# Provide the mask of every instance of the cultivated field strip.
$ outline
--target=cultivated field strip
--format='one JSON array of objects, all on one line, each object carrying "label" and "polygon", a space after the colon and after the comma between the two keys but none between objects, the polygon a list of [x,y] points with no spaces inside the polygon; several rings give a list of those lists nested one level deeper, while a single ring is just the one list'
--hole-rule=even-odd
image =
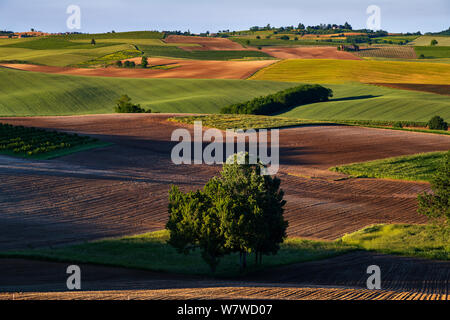
[{"label": "cultivated field strip", "polygon": [[[12,299],[12,292],[22,292],[14,295],[14,299],[68,299],[72,297],[87,299],[110,297],[114,299],[154,299],[183,297],[187,299],[220,299],[224,298],[279,299],[432,299],[450,299],[450,262],[395,256],[357,251],[323,260],[300,263],[269,269],[249,275],[244,281],[231,279],[224,280],[197,276],[181,275],[85,264],[80,264],[83,274],[83,292],[61,292],[67,290],[65,286],[67,263],[17,259],[0,259],[0,291],[9,294],[0,294],[0,299]],[[381,270],[381,290],[366,290],[367,266],[377,264]],[[32,292],[54,292],[38,296]]]},{"label": "cultivated field strip", "polygon": [[101,300],[191,300],[218,299],[218,300],[241,299],[262,299],[285,300],[449,300],[448,295],[423,294],[410,292],[400,292],[380,290],[331,288],[284,288],[262,287],[257,288],[241,287],[231,287],[229,288],[217,287],[205,288],[172,289],[162,290],[139,290],[79,292],[53,292],[31,293],[0,293],[0,300]]},{"label": "cultivated field strip", "polygon": [[[220,166],[194,165],[174,165],[170,159],[170,152],[175,143],[169,140],[173,129],[184,127],[192,131],[192,126],[165,121],[168,115],[118,115],[22,118],[3,118],[3,122],[90,134],[115,144],[113,146],[74,154],[52,161],[26,161],[4,157],[0,159],[0,220],[3,231],[0,236],[0,249],[9,249],[45,246],[140,233],[164,228],[167,217],[167,192],[173,183],[186,191],[200,188],[219,170]],[[330,166],[406,154],[450,149],[450,140],[447,136],[341,126],[311,126],[280,130],[280,175],[286,196],[286,216],[289,222],[288,235],[331,240],[374,223],[426,223],[425,219],[416,213],[416,194],[429,189],[428,184],[374,179],[338,179],[346,176],[327,171]],[[295,176],[288,173],[301,171],[305,176]]]}]

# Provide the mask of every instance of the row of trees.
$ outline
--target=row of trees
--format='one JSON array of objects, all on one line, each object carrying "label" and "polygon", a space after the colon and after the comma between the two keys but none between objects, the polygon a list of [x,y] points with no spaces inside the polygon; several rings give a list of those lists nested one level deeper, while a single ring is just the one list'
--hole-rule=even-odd
[{"label": "row of trees", "polygon": [[234,252],[240,252],[240,266],[245,269],[247,253],[254,253],[256,263],[262,263],[262,254],[276,254],[285,238],[288,224],[283,217],[284,208],[283,192],[280,188],[280,182],[278,178],[260,174],[263,167],[261,164],[250,164],[249,154],[234,154],[224,165],[219,177],[215,177],[208,181],[203,190],[192,192],[184,193],[174,186],[169,193],[169,219],[166,226],[170,233],[169,244],[176,248],[178,252],[186,254],[194,250],[199,249],[203,258],[214,273],[221,257]]},{"label": "row of trees", "polygon": [[306,84],[291,88],[266,96],[258,97],[246,102],[235,104],[221,108],[220,112],[224,114],[245,114],[268,115],[284,111],[297,106],[311,103],[327,101],[333,94],[332,90],[319,85],[312,85]]},{"label": "row of trees", "polygon": [[[117,67],[134,68],[136,67],[136,63],[133,61],[126,60],[123,64],[121,60],[119,60],[115,63]],[[149,63],[148,62],[148,58],[145,56],[143,56],[141,60],[140,67],[143,68],[147,68]]]}]

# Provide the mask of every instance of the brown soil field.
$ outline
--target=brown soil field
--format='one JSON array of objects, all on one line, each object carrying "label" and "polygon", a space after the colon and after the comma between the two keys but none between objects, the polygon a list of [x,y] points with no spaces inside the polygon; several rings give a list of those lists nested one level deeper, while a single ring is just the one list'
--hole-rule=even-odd
[{"label": "brown soil field", "polygon": [[[132,69],[111,67],[105,68],[82,68],[62,67],[46,66],[26,64],[0,64],[0,66],[21,70],[37,72],[90,76],[115,77],[138,78],[181,78],[204,79],[246,79],[260,69],[265,67],[277,61],[276,60],[238,61],[214,61],[153,58],[149,60],[151,66],[156,66],[167,65],[175,68],[167,69],[139,69],[141,68]],[[134,59],[128,59],[141,62],[139,57],[138,60]]]},{"label": "brown soil field", "polygon": [[[98,115],[53,117],[1,118],[0,122],[88,134],[113,143],[112,146],[81,152],[48,161],[23,160],[0,156],[0,226],[0,250],[61,245],[102,238],[141,233],[164,228],[167,217],[167,192],[171,184],[178,184],[183,191],[201,188],[221,167],[204,165],[174,165],[169,158],[174,142],[170,141],[171,132],[180,126],[192,130],[191,126],[166,121],[168,114],[112,114]],[[292,265],[254,274],[247,279],[226,280],[88,265],[83,265],[83,292],[64,292],[67,263],[60,263],[15,259],[0,259],[0,293],[0,299],[215,299],[224,298],[279,299],[448,299],[450,275],[449,262],[431,261],[362,252],[354,252],[330,259]],[[346,179],[345,175],[327,171],[330,166],[393,156],[450,149],[450,136],[355,127],[322,125],[280,129],[280,176],[286,195],[286,217],[289,222],[288,235],[319,239],[334,239],[373,223],[426,223],[425,219],[416,213],[416,193],[430,189],[426,183],[371,179]],[[383,273],[383,291],[364,290],[367,277],[365,268],[372,264],[380,265]]]},{"label": "brown soil field", "polygon": [[[163,228],[167,218],[167,192],[171,184],[178,184],[184,191],[200,188],[218,171],[220,166],[196,165],[173,165],[170,159],[171,148],[177,143],[170,141],[171,131],[181,126],[191,129],[190,125],[182,125],[164,120],[169,116],[162,114],[113,115],[13,118],[0,118],[1,122],[56,129],[93,135],[105,141],[114,142],[113,146],[78,153],[49,161],[32,161],[0,157],[0,193],[2,204],[0,211],[0,223],[5,229],[0,235],[0,250],[63,244],[106,237],[140,233]],[[426,219],[416,213],[416,194],[430,188],[426,183],[370,179],[343,179],[344,175],[327,171],[329,167],[341,164],[423,152],[450,149],[450,137],[423,133],[341,126],[307,126],[280,130],[280,175],[286,196],[286,217],[289,222],[288,235],[317,239],[334,239],[374,223],[425,223]]]},{"label": "brown soil field", "polygon": [[[69,263],[39,261],[19,259],[0,259],[0,293],[0,299],[163,299],[280,299],[309,300],[332,299],[341,300],[378,299],[409,300],[441,300],[450,299],[450,261],[433,261],[363,252],[354,252],[324,260],[296,264],[275,268],[251,275],[245,279],[221,279],[196,276],[181,275],[85,264],[79,264],[83,274],[82,291],[68,293],[65,283],[67,275],[65,271]],[[382,272],[382,290],[366,290],[367,266],[377,264]]]},{"label": "brown soil field", "polygon": [[371,84],[383,86],[391,88],[407,90],[420,91],[427,92],[444,95],[450,95],[450,85],[428,84],[416,84],[396,83],[373,83]]},{"label": "brown soil field", "polygon": [[203,37],[190,36],[174,35],[170,35],[163,40],[165,43],[197,44],[201,47],[185,47],[181,46],[179,47],[185,50],[248,50],[239,44],[230,40],[225,38]]},{"label": "brown soil field", "polygon": [[302,47],[274,47],[262,48],[262,51],[275,57],[281,59],[333,59],[356,60],[362,60],[356,56],[349,52],[342,51],[338,51],[336,47],[300,46]]}]

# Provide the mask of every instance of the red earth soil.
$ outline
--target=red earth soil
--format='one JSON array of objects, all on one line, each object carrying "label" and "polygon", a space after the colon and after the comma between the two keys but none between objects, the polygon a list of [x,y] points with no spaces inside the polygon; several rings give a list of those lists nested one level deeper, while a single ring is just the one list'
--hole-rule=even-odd
[{"label": "red earth soil", "polygon": [[[69,243],[106,237],[140,233],[164,228],[167,217],[167,193],[170,185],[177,184],[184,190],[200,189],[219,170],[220,166],[196,165],[173,165],[169,155],[176,142],[170,141],[171,132],[180,126],[192,130],[191,126],[166,121],[167,115],[135,114],[13,118],[1,118],[0,122],[70,131],[95,136],[105,141],[114,142],[113,146],[77,153],[50,161],[19,160],[6,157],[0,157],[0,192],[2,199],[0,223],[5,229],[0,235],[0,249],[26,248]],[[450,149],[450,137],[443,135],[342,126],[306,126],[280,130],[280,175],[287,202],[285,216],[289,222],[288,235],[317,239],[333,239],[375,223],[425,223],[426,219],[416,213],[416,194],[430,188],[424,183],[371,179],[341,179],[346,176],[328,171],[330,166],[415,153]]]},{"label": "red earth soil", "polygon": [[275,57],[279,59],[332,59],[355,60],[362,60],[356,56],[349,52],[342,51],[338,51],[336,47],[332,47],[326,46],[322,47],[314,46],[302,46],[300,47],[272,47],[262,48],[262,51]]},{"label": "red earth soil", "polygon": [[194,36],[168,35],[163,41],[167,43],[176,43],[193,44],[197,44],[201,46],[190,47],[188,46],[183,47],[181,45],[180,48],[187,50],[248,50],[237,43],[225,38],[198,37]]},{"label": "red earth soil", "polygon": [[428,84],[423,84],[391,83],[372,83],[372,84],[391,88],[418,91],[427,92],[444,95],[450,95],[450,85]]},{"label": "red earth soil", "polygon": [[[56,117],[2,118],[0,122],[55,129],[95,136],[105,141],[114,142],[113,146],[77,153],[49,161],[34,161],[0,157],[0,226],[0,250],[28,248],[74,243],[107,237],[141,233],[164,228],[167,217],[167,192],[171,184],[177,184],[184,191],[200,188],[219,170],[219,166],[197,165],[174,165],[169,158],[174,142],[170,141],[171,132],[180,126],[192,130],[191,126],[166,121],[166,114],[100,115]],[[0,292],[42,292],[36,293],[0,293],[0,299],[142,299],[173,298],[334,299],[449,299],[450,263],[359,252],[354,252],[330,259],[293,265],[255,274],[245,280],[220,280],[201,277],[165,274],[88,265],[82,265],[84,292],[64,292],[67,264],[17,259],[0,259]],[[343,126],[307,126],[280,130],[280,176],[287,201],[285,216],[289,222],[288,235],[330,240],[374,223],[426,223],[425,219],[416,213],[416,194],[429,189],[429,184],[375,179],[342,179],[345,175],[329,172],[328,167],[340,164],[414,153],[450,149],[450,136]],[[372,264],[380,265],[383,273],[382,291],[365,290],[366,267]]]},{"label": "red earth soil", "polygon": [[[151,58],[150,61],[150,66],[159,66],[163,65],[175,67],[170,69],[132,69],[111,67],[105,68],[81,68],[63,67],[47,66],[24,64],[0,64],[0,66],[21,70],[37,72],[75,75],[90,76],[115,77],[138,78],[181,78],[204,79],[246,79],[260,69],[265,67],[277,61],[275,60],[239,61],[216,61]],[[128,59],[141,62],[139,57],[136,59]]]}]

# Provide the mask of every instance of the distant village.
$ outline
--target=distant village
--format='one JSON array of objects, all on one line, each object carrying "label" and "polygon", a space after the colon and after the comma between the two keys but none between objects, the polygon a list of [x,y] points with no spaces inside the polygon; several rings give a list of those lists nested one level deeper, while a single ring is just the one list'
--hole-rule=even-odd
[{"label": "distant village", "polygon": [[0,31],[0,38],[22,38],[35,37],[53,35],[73,34],[77,34],[79,32],[75,32],[55,33],[47,33],[42,31],[38,31],[32,28],[30,31],[22,32],[4,31]]}]

